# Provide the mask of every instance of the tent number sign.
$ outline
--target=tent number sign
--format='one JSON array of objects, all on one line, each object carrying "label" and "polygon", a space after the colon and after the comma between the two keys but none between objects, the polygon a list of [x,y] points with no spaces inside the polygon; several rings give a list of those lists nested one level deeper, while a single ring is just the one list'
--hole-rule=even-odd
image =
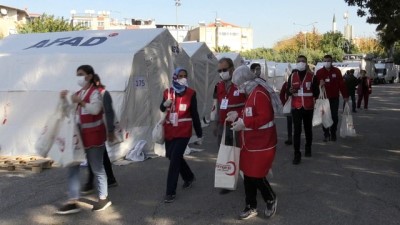
[{"label": "tent number sign", "polygon": [[136,77],[135,82],[134,84],[136,88],[146,88],[146,81],[144,77],[140,76],[138,77]]}]

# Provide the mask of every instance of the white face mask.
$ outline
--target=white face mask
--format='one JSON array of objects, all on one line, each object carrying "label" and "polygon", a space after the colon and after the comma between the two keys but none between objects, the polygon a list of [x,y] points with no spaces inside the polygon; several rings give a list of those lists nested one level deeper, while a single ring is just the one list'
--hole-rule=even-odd
[{"label": "white face mask", "polygon": [[178,81],[177,82],[181,85],[188,87],[188,82],[187,78],[181,78],[176,80]]},{"label": "white face mask", "polygon": [[326,68],[330,68],[332,64],[332,62],[324,62],[324,67]]},{"label": "white face mask", "polygon": [[300,62],[296,64],[296,68],[300,71],[304,71],[306,68],[306,63],[302,62]]},{"label": "white face mask", "polygon": [[85,80],[85,76],[78,76],[77,84],[82,87],[86,86],[88,83],[89,82]]},{"label": "white face mask", "polygon": [[223,72],[219,73],[220,76],[222,80],[226,81],[231,79],[231,77],[229,71],[225,71],[227,72]]}]

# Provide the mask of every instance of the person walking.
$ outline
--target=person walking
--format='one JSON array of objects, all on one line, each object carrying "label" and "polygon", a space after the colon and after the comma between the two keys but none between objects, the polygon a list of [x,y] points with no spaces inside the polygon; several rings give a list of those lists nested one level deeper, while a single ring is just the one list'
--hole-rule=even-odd
[{"label": "person walking", "polygon": [[[101,82],[100,78],[98,74],[93,74],[93,80],[97,87],[102,97],[103,108],[105,117],[104,121],[106,125],[107,137],[107,141],[110,143],[114,142],[115,138],[116,138],[114,134],[115,126],[114,122],[116,117],[115,112],[112,105],[112,99],[110,93],[106,90],[104,85]],[[103,156],[103,163],[107,177],[107,181],[108,187],[114,187],[119,186],[117,182],[112,169],[112,165],[107,151],[107,148]],[[94,187],[93,183],[94,179],[94,174],[89,162],[88,164],[88,173],[89,171],[88,179],[86,183],[83,187],[81,191],[82,194],[89,194],[94,191]]]},{"label": "person walking", "polygon": [[274,121],[274,111],[267,83],[263,80],[259,78],[246,66],[242,65],[236,69],[233,75],[232,82],[238,86],[240,92],[246,94],[246,100],[244,108],[241,113],[231,112],[228,118],[230,121],[234,121],[231,129],[235,131],[240,131],[241,142],[240,163],[240,169],[244,174],[245,200],[246,206],[239,216],[240,219],[247,219],[258,215],[257,206],[257,189],[261,192],[263,199],[267,204],[263,214],[268,218],[273,216],[276,212],[277,202],[277,197],[266,177],[272,166],[276,151],[277,137],[276,127]]},{"label": "person walking", "polygon": [[[214,133],[217,137],[218,142],[217,143],[219,148],[222,139],[223,129],[225,122],[228,113],[233,112],[239,113],[242,111],[246,98],[244,94],[239,92],[237,88],[232,82],[232,75],[235,68],[233,62],[230,58],[220,58],[218,65],[218,72],[222,80],[215,85],[214,94],[214,101],[216,102],[217,116],[216,120],[217,120],[214,130]],[[233,146],[233,131],[227,128],[225,136],[225,144],[229,146]],[[220,194],[226,194],[232,191],[225,189],[221,189]],[[231,122],[227,121],[225,125],[231,127]],[[236,135],[236,142],[238,145],[238,135]]]},{"label": "person walking", "polygon": [[[64,113],[67,114],[68,110],[75,110],[76,120],[81,134],[83,145],[85,149],[87,160],[95,174],[99,201],[93,207],[92,211],[102,211],[112,204],[108,197],[107,179],[103,164],[103,157],[105,149],[106,133],[106,129],[103,120],[102,102],[100,94],[93,78],[95,73],[91,65],[82,65],[77,68],[77,72],[78,83],[82,88],[71,97],[72,102],[71,106],[66,98],[68,91],[64,90],[60,92],[60,97],[62,101]],[[80,179],[79,175],[80,165],[68,167],[68,191],[69,199],[67,203],[58,209],[57,214],[69,214],[79,212],[80,208],[77,203],[80,196]]]},{"label": "person walking", "polygon": [[165,203],[170,203],[174,202],[176,195],[176,191],[179,173],[184,181],[182,188],[186,189],[190,188],[195,180],[195,176],[188,165],[183,156],[186,148],[192,135],[192,127],[194,127],[198,139],[195,143],[199,145],[202,144],[202,130],[199,116],[197,106],[196,92],[192,89],[188,87],[187,77],[188,75],[187,70],[177,67],[173,75],[172,87],[165,90],[163,94],[163,99],[159,109],[163,112],[167,112],[166,119],[164,125],[166,156],[170,161],[167,178],[167,183],[166,194],[164,200]]},{"label": "person walking", "polygon": [[[286,115],[287,123],[287,139],[284,143],[287,145],[292,145],[292,133],[293,133],[292,129],[293,125],[292,120],[292,116],[293,115],[290,114]],[[285,81],[282,86],[280,92],[280,99],[282,103],[282,105],[286,105],[285,104],[289,97],[287,93],[287,86],[288,82],[286,81]]]},{"label": "person walking", "polygon": [[368,102],[369,96],[372,92],[371,80],[367,75],[366,77],[366,72],[365,70],[361,70],[359,79],[359,83],[357,89],[358,99],[357,104],[357,108],[360,109],[362,101],[363,99],[364,101],[364,109],[368,109]]},{"label": "person walking", "polygon": [[294,125],[294,155],[293,164],[299,164],[301,161],[301,154],[300,149],[302,126],[303,122],[306,140],[305,147],[305,157],[312,157],[311,149],[313,136],[312,129],[312,122],[315,100],[319,95],[319,84],[315,76],[307,68],[307,58],[303,55],[299,55],[297,59],[297,65],[296,63],[297,70],[289,76],[287,90],[287,94],[292,97],[292,114]]},{"label": "person walking", "polygon": [[[354,75],[354,69],[349,69],[351,70],[348,70],[343,78],[344,78],[345,83],[347,91],[352,102],[352,112],[354,113],[358,112],[356,110],[356,106],[355,91],[359,81]],[[343,103],[343,108],[345,107],[345,103]]]},{"label": "person walking", "polygon": [[332,66],[333,59],[331,55],[325,55],[323,59],[324,62],[324,66],[316,72],[316,76],[320,84],[320,86],[325,88],[327,97],[329,99],[331,114],[333,122],[332,126],[327,128],[323,127],[324,137],[323,142],[331,141],[337,141],[337,134],[336,136],[338,121],[339,95],[339,91],[343,97],[345,102],[348,102],[348,98],[349,96],[345,86],[341,72],[337,67]]}]

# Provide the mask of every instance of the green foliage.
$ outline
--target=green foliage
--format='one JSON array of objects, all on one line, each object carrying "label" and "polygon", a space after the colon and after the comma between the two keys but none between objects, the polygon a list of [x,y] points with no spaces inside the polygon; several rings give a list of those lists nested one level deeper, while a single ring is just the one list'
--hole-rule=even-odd
[{"label": "green foliage", "polygon": [[214,49],[215,52],[219,53],[230,52],[231,50],[229,46],[224,45],[222,46],[218,46],[215,48]]},{"label": "green foliage", "polygon": [[27,23],[19,26],[17,27],[18,33],[38,33],[55,32],[68,31],[83,30],[86,28],[80,25],[74,26],[66,20],[62,18],[56,18],[52,15],[48,15],[44,14],[43,15],[37,18],[35,18]]},{"label": "green foliage", "polygon": [[372,24],[377,24],[376,30],[382,44],[386,49],[386,50],[390,50],[389,57],[391,57],[394,51],[394,44],[400,40],[400,1],[396,0],[343,0],[350,6],[357,6],[358,8],[357,14],[361,17],[367,16],[366,22]]}]

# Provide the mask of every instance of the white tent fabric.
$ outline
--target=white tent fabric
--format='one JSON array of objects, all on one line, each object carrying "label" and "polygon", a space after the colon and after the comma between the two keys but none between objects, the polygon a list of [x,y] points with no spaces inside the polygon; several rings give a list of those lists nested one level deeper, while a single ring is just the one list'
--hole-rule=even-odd
[{"label": "white tent fabric", "polygon": [[198,109],[200,118],[205,118],[206,120],[210,120],[210,115],[213,105],[213,95],[214,87],[220,79],[217,71],[218,67],[218,61],[211,51],[205,43],[197,42],[180,43],[180,45],[186,52],[189,56],[191,61],[191,66],[192,67],[188,68],[189,74],[189,85],[195,89],[197,93]]},{"label": "white tent fabric", "polygon": [[146,155],[152,155],[153,145],[151,138],[151,131],[155,123],[159,120],[161,113],[159,109],[163,90],[169,86],[174,65],[184,64],[182,52],[177,51],[177,43],[166,29],[146,29],[140,30],[82,31],[11,35],[0,42],[0,66],[2,70],[0,86],[0,155],[35,154],[34,145],[42,129],[47,117],[54,112],[59,96],[59,91],[65,89],[72,93],[78,90],[75,76],[77,67],[83,64],[91,64],[112,96],[114,108],[124,130],[125,141],[108,149],[112,161],[123,157],[141,140],[147,141]]},{"label": "white tent fabric", "polygon": [[215,55],[218,60],[220,60],[222,58],[228,58],[232,59],[232,60],[234,64],[235,68],[237,68],[242,65],[244,64],[244,60],[239,53],[231,52],[227,52],[225,53],[216,53]]}]

